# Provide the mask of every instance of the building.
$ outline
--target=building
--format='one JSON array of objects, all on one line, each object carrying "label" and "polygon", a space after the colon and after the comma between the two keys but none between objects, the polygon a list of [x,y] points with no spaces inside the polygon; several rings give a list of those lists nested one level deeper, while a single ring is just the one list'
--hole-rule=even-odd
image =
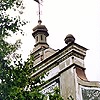
[{"label": "building", "polygon": [[75,39],[73,35],[69,34],[68,34],[64,40],[66,44],[66,46],[60,50],[55,50],[49,47],[49,45],[47,42],[47,38],[49,35],[48,31],[45,25],[42,25],[42,21],[40,19],[37,26],[33,28],[33,32],[32,34],[35,40],[35,44],[34,46],[32,55],[34,55],[34,67],[38,68],[38,71],[31,76],[34,77],[44,72],[48,73],[48,76],[46,76],[45,80],[48,80],[48,83],[44,85],[43,93],[52,92],[55,86],[58,86],[60,89],[61,96],[66,100],[70,99],[71,97],[75,99],[76,100],[100,100],[100,83],[98,82],[89,81],[86,76],[85,74],[85,70],[84,61],[86,54],[86,52],[88,49],[76,43],[75,44]]}]

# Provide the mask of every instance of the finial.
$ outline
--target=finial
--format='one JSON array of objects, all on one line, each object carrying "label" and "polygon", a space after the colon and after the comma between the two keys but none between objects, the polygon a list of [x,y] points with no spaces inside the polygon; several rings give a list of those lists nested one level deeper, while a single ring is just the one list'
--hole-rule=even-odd
[{"label": "finial", "polygon": [[64,40],[67,45],[71,44],[75,42],[75,38],[74,37],[72,34],[68,34]]},{"label": "finial", "polygon": [[38,24],[41,25],[42,21],[40,20],[38,20]]}]

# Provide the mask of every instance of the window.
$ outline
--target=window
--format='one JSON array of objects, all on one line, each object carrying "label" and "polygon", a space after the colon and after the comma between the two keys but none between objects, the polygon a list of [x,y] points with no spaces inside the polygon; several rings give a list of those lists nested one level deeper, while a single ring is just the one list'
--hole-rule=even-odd
[{"label": "window", "polygon": [[36,41],[38,41],[38,35],[36,38]]},{"label": "window", "polygon": [[46,42],[46,38],[45,36],[45,40]]},{"label": "window", "polygon": [[41,40],[43,40],[43,36],[41,34]]}]

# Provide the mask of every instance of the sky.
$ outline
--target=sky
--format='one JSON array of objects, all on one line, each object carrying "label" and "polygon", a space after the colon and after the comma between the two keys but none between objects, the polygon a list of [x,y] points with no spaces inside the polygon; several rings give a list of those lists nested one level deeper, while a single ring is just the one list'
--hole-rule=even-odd
[{"label": "sky", "polygon": [[[43,0],[43,2],[41,6],[41,16],[42,24],[43,24],[47,27],[49,34],[49,38],[48,36],[47,41],[50,47],[54,49],[61,49],[66,46],[64,39],[65,38],[67,34],[72,34],[75,38],[76,39],[75,41],[76,43],[89,49],[86,54],[85,61],[85,65],[87,78],[91,81],[100,81],[100,39],[100,0]],[[22,38],[22,42],[23,42],[22,46],[24,57],[24,58],[26,57],[25,55],[29,54],[32,50],[34,47],[35,42],[33,37],[32,36],[32,30],[38,23],[38,4],[33,0],[24,0],[25,9],[23,15],[21,16],[30,22],[25,26],[23,28],[25,32],[24,38],[23,36]],[[18,38],[20,37],[19,35]]]}]

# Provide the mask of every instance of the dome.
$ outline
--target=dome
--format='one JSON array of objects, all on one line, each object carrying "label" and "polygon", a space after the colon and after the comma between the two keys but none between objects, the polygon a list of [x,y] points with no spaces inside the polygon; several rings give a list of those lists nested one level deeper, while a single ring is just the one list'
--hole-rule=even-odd
[{"label": "dome", "polygon": [[66,44],[74,43],[75,39],[73,35],[72,34],[68,34],[64,40]]},{"label": "dome", "polygon": [[48,31],[45,25],[41,25],[42,21],[40,20],[38,20],[38,25],[37,26],[33,28],[33,31],[39,30],[43,30]]},{"label": "dome", "polygon": [[33,28],[33,31],[39,30],[43,30],[47,31],[47,27],[46,29],[45,25],[37,25],[37,26]]},{"label": "dome", "polygon": [[44,35],[49,36],[48,31],[45,25],[41,25],[42,21],[40,20],[39,19],[38,24],[37,26],[33,28],[33,33],[31,34],[35,37],[39,32],[42,32],[42,34],[46,34]]}]

